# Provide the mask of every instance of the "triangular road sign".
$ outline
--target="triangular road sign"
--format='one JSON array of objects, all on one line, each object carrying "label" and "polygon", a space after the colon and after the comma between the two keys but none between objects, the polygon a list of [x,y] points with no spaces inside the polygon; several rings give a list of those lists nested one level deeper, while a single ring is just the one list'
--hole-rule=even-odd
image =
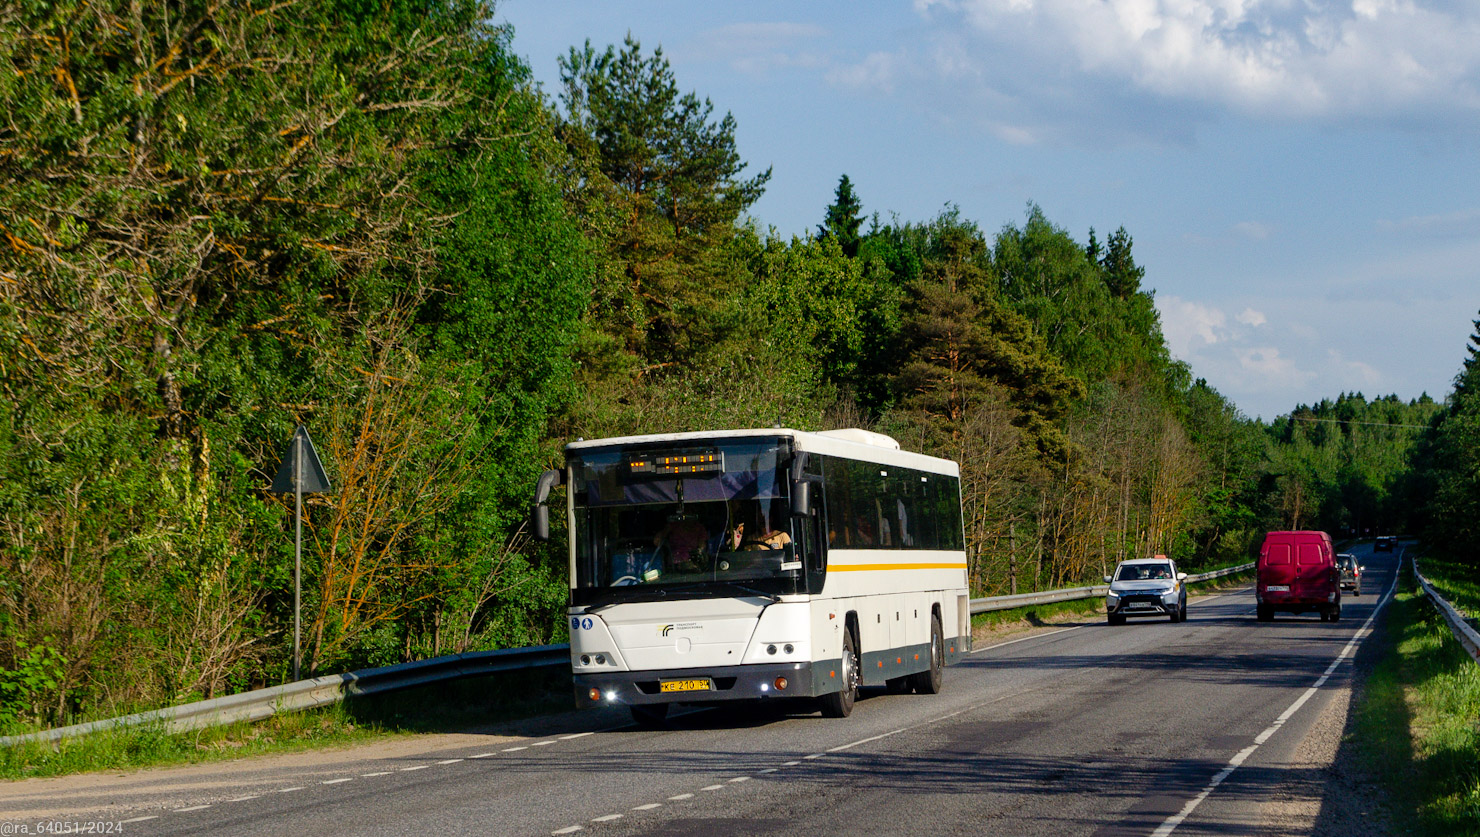
[{"label": "triangular road sign", "polygon": [[300,472],[302,477],[301,493],[313,493],[330,491],[330,483],[325,471],[306,428],[300,424],[296,429],[293,438],[289,444],[270,490],[274,493],[295,493],[294,475],[295,471],[294,462],[295,453],[301,449],[303,460]]}]

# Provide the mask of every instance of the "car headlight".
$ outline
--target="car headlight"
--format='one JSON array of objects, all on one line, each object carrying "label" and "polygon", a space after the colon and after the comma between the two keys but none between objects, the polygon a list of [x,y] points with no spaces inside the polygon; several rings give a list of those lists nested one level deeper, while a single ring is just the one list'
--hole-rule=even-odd
[{"label": "car headlight", "polygon": [[1119,595],[1117,592],[1111,591],[1106,593],[1106,599],[1111,602],[1118,601]]}]

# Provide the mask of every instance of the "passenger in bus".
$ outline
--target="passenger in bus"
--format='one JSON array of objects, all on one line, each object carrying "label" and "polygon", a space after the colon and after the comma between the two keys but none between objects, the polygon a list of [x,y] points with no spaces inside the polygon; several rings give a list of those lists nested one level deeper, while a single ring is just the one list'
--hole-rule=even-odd
[{"label": "passenger in bus", "polygon": [[666,567],[671,571],[693,570],[698,568],[704,555],[704,547],[709,537],[707,529],[698,518],[690,516],[681,516],[676,519],[670,519],[654,538],[654,545],[661,548],[666,545],[667,549]]}]

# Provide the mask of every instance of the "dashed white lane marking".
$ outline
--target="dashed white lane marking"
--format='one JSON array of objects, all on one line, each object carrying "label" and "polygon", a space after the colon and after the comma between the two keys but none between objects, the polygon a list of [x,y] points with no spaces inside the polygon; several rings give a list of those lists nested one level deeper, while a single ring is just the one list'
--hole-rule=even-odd
[{"label": "dashed white lane marking", "polygon": [[284,788],[276,790],[279,793],[285,793],[299,791],[305,788],[302,786],[296,786],[294,787]]},{"label": "dashed white lane marking", "polygon": [[427,769],[430,765],[415,765],[417,766],[404,767],[399,769],[402,772],[406,772]]},{"label": "dashed white lane marking", "polygon": [[580,738],[595,734],[594,731],[588,731],[585,732],[558,737],[558,740],[564,741],[577,739]]},{"label": "dashed white lane marking", "polygon": [[778,768],[765,768],[757,772],[760,774],[768,774],[778,772]]},{"label": "dashed white lane marking", "polygon": [[798,766],[801,762],[799,761],[790,761],[785,763],[781,766],[785,767]]},{"label": "dashed white lane marking", "polygon": [[228,800],[226,802],[238,802],[247,801],[255,799],[260,798],[260,795],[248,795]]},{"label": "dashed white lane marking", "polygon": [[816,753],[802,757],[806,760],[809,760],[821,758],[825,756],[825,753]]},{"label": "dashed white lane marking", "polygon": [[715,784],[699,789],[702,791],[714,791],[722,789],[725,786],[722,784]]},{"label": "dashed white lane marking", "polygon": [[556,743],[556,741],[544,741],[536,742],[531,745],[535,747],[546,746]]},{"label": "dashed white lane marking", "polygon": [[361,774],[361,776],[366,778],[390,775],[392,771],[384,771],[380,772],[376,772],[364,774]]},{"label": "dashed white lane marking", "polygon": [[491,757],[496,755],[495,753],[489,752],[487,753],[483,753],[471,756],[468,758],[477,759],[481,759]]},{"label": "dashed white lane marking", "polygon": [[681,801],[695,797],[693,793],[679,794],[681,795],[672,796],[667,799],[670,801]]},{"label": "dashed white lane marking", "polygon": [[152,820],[158,818],[158,815],[148,815],[125,820],[122,820],[120,824],[127,824]]},{"label": "dashed white lane marking", "polygon": [[441,765],[445,765],[457,763],[464,761],[466,759],[460,758],[456,758],[454,759],[450,759],[437,762],[437,764]]},{"label": "dashed white lane marking", "polygon": [[662,807],[662,803],[651,803],[643,805],[630,809],[634,811],[644,811]]},{"label": "dashed white lane marking", "polygon": [[1318,680],[1304,692],[1267,728],[1256,737],[1253,744],[1238,752],[1198,795],[1189,800],[1180,811],[1167,819],[1152,833],[1150,837],[1167,837],[1249,757],[1275,734],[1328,680],[1337,667],[1351,656],[1358,642],[1365,638],[1374,619],[1391,597],[1395,588],[1395,582],[1364,622]]},{"label": "dashed white lane marking", "polygon": [[582,826],[577,825],[568,827],[551,832],[552,835],[562,835],[574,833],[583,830]]},{"label": "dashed white lane marking", "polygon": [[749,781],[750,777],[748,776],[743,776],[739,777],[736,777],[729,780],[730,783],[739,783]]},{"label": "dashed white lane marking", "polygon": [[518,746],[514,747],[506,748],[500,752],[512,752],[521,751],[529,748],[526,746]]},{"label": "dashed white lane marking", "polygon": [[591,822],[608,822],[623,818],[624,814],[612,814],[594,818]]},{"label": "dashed white lane marking", "polygon": [[969,653],[973,655],[1025,641],[1047,637],[1078,629],[1080,626],[1075,626],[1045,633],[1036,634],[996,644],[979,649],[974,649]]},{"label": "dashed white lane marking", "polygon": [[345,777],[331,780],[325,780],[320,783],[324,785],[332,785],[352,781],[354,777]]},{"label": "dashed white lane marking", "polygon": [[203,810],[211,807],[211,805],[201,805],[176,809],[172,809],[172,812],[179,813]]},{"label": "dashed white lane marking", "polygon": [[[893,731],[831,748],[827,752],[831,753],[844,751],[853,747],[895,735],[906,731],[906,729],[899,729]],[[813,758],[817,756],[809,756],[806,758]]]}]

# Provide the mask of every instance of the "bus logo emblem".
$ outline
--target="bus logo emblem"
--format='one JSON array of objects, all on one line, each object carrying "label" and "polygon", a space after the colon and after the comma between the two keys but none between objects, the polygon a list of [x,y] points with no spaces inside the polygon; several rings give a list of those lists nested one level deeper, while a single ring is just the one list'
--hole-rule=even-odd
[{"label": "bus logo emblem", "polygon": [[675,626],[671,624],[661,626],[660,632],[661,636],[665,637],[669,636],[670,633]]}]

